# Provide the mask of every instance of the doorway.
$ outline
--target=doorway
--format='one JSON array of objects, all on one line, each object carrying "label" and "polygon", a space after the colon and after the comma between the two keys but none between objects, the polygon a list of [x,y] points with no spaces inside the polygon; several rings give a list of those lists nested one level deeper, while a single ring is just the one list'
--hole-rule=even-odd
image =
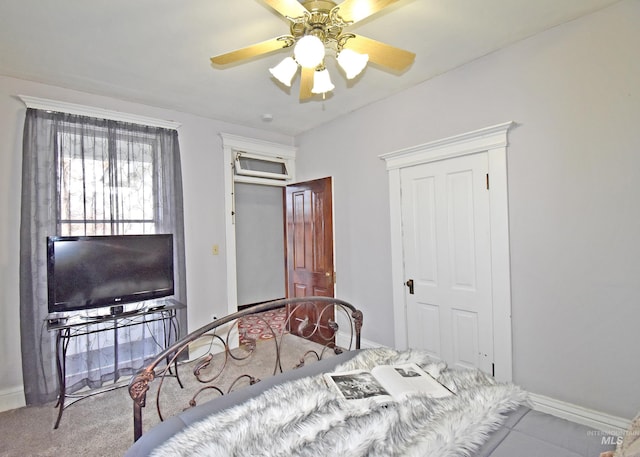
[{"label": "doorway", "polygon": [[235,224],[238,308],[286,297],[323,296],[334,297],[334,269],[332,179],[328,177],[314,180],[289,184],[283,188],[257,184],[235,183]]},{"label": "doorway", "polygon": [[285,261],[283,207],[283,189],[278,187],[247,183],[235,183],[235,220],[238,309],[285,297]]},{"label": "doorway", "polygon": [[[285,185],[295,182],[295,164],[296,148],[222,133],[224,162],[228,167],[225,171],[225,216],[227,288],[227,313],[232,313],[238,310],[238,273],[236,217],[243,217],[236,214],[236,192],[249,194],[253,192],[280,193],[282,199]],[[324,214],[321,219],[314,218],[301,226],[311,230],[312,237],[307,239],[312,243],[314,238],[320,239],[325,247],[323,257],[313,256],[316,268],[321,262],[323,282],[309,283],[309,290],[318,295],[333,296],[334,281],[335,277],[333,263],[332,182],[330,177],[315,181],[322,182],[324,187],[315,188],[314,181],[298,184],[295,193],[297,202],[317,216]],[[246,170],[245,175],[236,175],[235,168],[238,164],[238,154],[246,155],[251,158],[262,158],[283,164],[282,173],[264,173]],[[283,221],[283,204],[274,203],[276,198],[271,199],[273,210]],[[285,266],[279,267],[285,258],[284,253],[278,262],[277,268],[281,273],[286,271]],[[245,184],[255,184],[257,188],[240,188]],[[285,246],[283,229],[280,236],[281,246]],[[289,296],[301,296],[299,291]],[[326,248],[332,255],[326,255]],[[264,190],[271,186],[274,190]],[[298,290],[303,282],[298,282]],[[286,281],[280,282],[285,287]],[[322,207],[324,211],[316,211]]]},{"label": "doorway", "polygon": [[[225,205],[224,209],[225,219],[225,243],[227,304],[226,315],[238,311],[238,274],[236,252],[236,207],[235,194],[237,185],[248,184],[260,185],[263,190],[267,186],[276,188],[281,194],[283,186],[295,179],[295,157],[297,151],[295,147],[223,133],[221,134],[223,149]],[[256,173],[248,173],[241,175],[236,175],[235,171],[239,154],[248,154],[253,157],[270,159],[283,165],[285,170],[276,177],[270,172],[266,174]],[[278,214],[282,217],[282,204]],[[284,239],[282,234],[282,245]]]},{"label": "doorway", "polygon": [[[507,150],[507,133],[513,122],[498,125],[383,155],[389,175],[391,220],[392,278],[396,346],[400,349],[414,346],[439,347],[440,357],[453,364],[464,358],[468,364],[475,364],[502,381],[512,381],[511,314],[506,154]],[[483,290],[481,296],[470,300],[472,305],[487,299],[482,316],[470,308],[460,305],[466,298],[457,295],[451,302],[453,306],[438,307],[448,299],[440,295],[424,296],[426,284],[417,285],[415,277],[427,278],[429,261],[437,273],[437,268],[451,269],[451,262],[442,267],[432,261],[435,255],[444,256],[451,260],[451,240],[458,245],[456,262],[462,269],[456,273],[463,283],[473,276],[474,286],[460,284],[458,290],[479,288]],[[486,173],[481,181],[486,187],[486,204],[480,203],[475,210],[481,210],[487,221],[483,230],[488,234],[488,239],[479,250],[466,243],[472,238],[461,229],[485,223],[469,218],[468,205],[473,202],[469,174],[455,172],[461,162],[448,162],[473,155],[485,161]],[[435,252],[430,255],[425,249],[415,260],[405,254],[413,242],[405,236],[408,225],[416,221],[405,216],[412,210],[407,205],[422,206],[416,213],[420,219],[418,239],[426,246],[432,246]],[[445,193],[444,201],[434,191],[429,198],[429,185],[436,189],[436,176],[445,176],[451,172],[455,175],[458,191]],[[422,195],[417,197],[419,202],[407,202],[406,188],[410,185],[412,169],[417,170],[418,187],[422,186]],[[440,231],[433,230],[433,236],[445,236],[446,247],[438,246],[439,241],[430,244],[428,227],[438,223],[442,224]],[[427,217],[431,202],[435,212],[436,205],[444,209],[437,218],[446,220],[436,223],[434,218]],[[457,218],[460,231],[447,241],[446,233],[451,227],[452,218]],[[460,358],[451,349],[457,340]],[[447,205],[446,198],[455,198],[454,205]],[[479,255],[484,257],[484,265],[476,262]],[[422,324],[416,326],[415,319],[421,319]],[[488,248],[488,253],[478,254],[481,250]],[[438,313],[447,314],[441,319]],[[480,287],[476,281],[484,282]]]}]

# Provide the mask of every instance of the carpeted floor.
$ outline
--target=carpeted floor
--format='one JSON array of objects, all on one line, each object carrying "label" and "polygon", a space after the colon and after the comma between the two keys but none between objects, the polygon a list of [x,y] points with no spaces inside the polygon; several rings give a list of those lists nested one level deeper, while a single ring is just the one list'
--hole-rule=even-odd
[{"label": "carpeted floor", "polygon": [[[58,412],[53,403],[43,406],[21,408],[0,413],[0,457],[44,456],[49,457],[74,456],[122,456],[133,442],[132,401],[126,388],[121,388],[84,399],[70,406],[64,413],[58,430],[52,429]],[[258,340],[253,357],[240,361],[233,361],[220,384],[225,385],[250,368],[250,372],[260,378],[266,378],[274,372],[273,345],[270,341]],[[163,394],[168,398],[179,398],[173,412],[180,411],[188,404],[190,388],[180,389],[175,379],[167,378],[163,384]],[[283,358],[283,366],[285,370],[297,365],[299,355],[315,344],[286,334],[282,341],[296,349],[291,356]],[[158,384],[156,379],[147,395],[147,405],[143,413],[144,431],[159,422],[155,409],[155,388]],[[191,370],[190,363],[180,366],[181,379],[186,383],[196,384],[188,374]],[[218,353],[211,365],[213,369],[221,364],[222,358]],[[169,410],[167,416],[173,414]]]}]

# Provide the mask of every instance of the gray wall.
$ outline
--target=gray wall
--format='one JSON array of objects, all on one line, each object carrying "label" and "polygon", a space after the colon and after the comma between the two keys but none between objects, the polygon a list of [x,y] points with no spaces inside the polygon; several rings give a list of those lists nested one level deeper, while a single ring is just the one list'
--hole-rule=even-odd
[{"label": "gray wall", "polygon": [[599,12],[548,31],[490,55],[298,137],[297,171],[299,180],[333,174],[335,190],[336,259],[338,295],[365,308],[364,338],[393,345],[388,182],[384,164],[377,155],[512,120],[519,124],[509,135],[508,165],[511,250],[514,380],[530,391],[629,419],[640,410],[640,368],[637,337],[640,318],[640,81],[640,1],[627,0]]},{"label": "gray wall", "polygon": [[235,219],[238,305],[251,304],[285,297],[284,227],[283,216],[283,188],[255,184],[235,183]]}]

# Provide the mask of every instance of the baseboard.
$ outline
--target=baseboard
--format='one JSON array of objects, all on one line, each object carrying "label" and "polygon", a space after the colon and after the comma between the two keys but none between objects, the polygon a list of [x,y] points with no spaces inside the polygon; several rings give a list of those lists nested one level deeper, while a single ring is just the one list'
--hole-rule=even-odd
[{"label": "baseboard", "polygon": [[17,387],[8,389],[0,390],[0,411],[6,411],[23,407],[26,405],[25,401],[23,387]]},{"label": "baseboard", "polygon": [[[341,347],[345,348],[348,347],[351,341],[351,334],[339,331],[336,337],[336,344]],[[384,346],[384,345],[362,338],[360,343],[361,349],[367,349],[376,348]]]},{"label": "baseboard", "polygon": [[362,338],[361,339],[361,348],[364,349],[370,349],[375,348],[386,347],[385,345],[369,340]]},{"label": "baseboard", "polygon": [[623,433],[627,430],[630,420],[586,408],[573,404],[541,395],[530,393],[530,398],[535,410],[546,413],[597,429],[614,435]]}]

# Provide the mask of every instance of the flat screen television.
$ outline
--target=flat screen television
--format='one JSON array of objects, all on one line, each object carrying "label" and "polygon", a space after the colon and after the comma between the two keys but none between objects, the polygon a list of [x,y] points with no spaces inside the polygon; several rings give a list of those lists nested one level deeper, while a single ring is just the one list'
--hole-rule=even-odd
[{"label": "flat screen television", "polygon": [[174,295],[173,237],[170,233],[149,235],[81,236],[52,236],[47,238],[48,308],[49,313],[55,313],[115,306]]}]

